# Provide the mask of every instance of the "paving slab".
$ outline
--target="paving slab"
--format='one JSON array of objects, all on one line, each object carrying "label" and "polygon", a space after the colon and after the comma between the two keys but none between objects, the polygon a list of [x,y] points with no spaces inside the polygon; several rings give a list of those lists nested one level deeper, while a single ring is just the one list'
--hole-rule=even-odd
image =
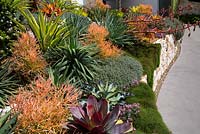
[{"label": "paving slab", "polygon": [[181,53],[179,57],[169,72],[161,88],[160,93],[158,97],[157,104],[159,111],[162,116],[164,121],[173,134],[200,134],[200,28],[197,28],[195,32],[192,32],[191,37],[188,37],[187,31],[183,38],[183,42],[181,45]]}]

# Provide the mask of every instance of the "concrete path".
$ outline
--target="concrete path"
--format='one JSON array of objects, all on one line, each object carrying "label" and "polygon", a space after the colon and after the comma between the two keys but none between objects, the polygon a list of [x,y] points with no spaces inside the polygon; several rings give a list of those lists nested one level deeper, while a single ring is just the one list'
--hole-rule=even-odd
[{"label": "concrete path", "polygon": [[158,108],[162,116],[164,121],[173,134],[200,134],[200,29],[198,28],[194,33],[193,31],[191,37],[188,37],[186,33],[183,39],[181,54],[178,59],[172,67],[162,86],[157,102]]}]

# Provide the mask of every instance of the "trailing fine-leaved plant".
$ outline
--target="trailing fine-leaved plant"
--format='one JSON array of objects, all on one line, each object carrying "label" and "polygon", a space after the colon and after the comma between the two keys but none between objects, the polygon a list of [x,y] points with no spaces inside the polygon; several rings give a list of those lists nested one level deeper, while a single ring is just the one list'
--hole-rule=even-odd
[{"label": "trailing fine-leaved plant", "polygon": [[104,99],[101,99],[98,103],[94,96],[89,96],[87,100],[87,102],[86,107],[76,106],[78,107],[71,107],[70,110],[72,114],[73,118],[73,120],[64,128],[68,128],[70,129],[69,131],[73,133],[80,134],[123,134],[127,132],[127,131],[131,129],[131,123],[127,122],[128,123],[116,124],[118,120],[119,114],[119,106],[116,106],[113,110],[109,112],[108,106],[108,102]]},{"label": "trailing fine-leaved plant", "polygon": [[20,10],[21,14],[24,16],[28,23],[28,24],[39,43],[40,47],[42,51],[46,51],[49,47],[53,47],[59,44],[59,42],[63,40],[69,36],[69,30],[67,26],[62,25],[62,21],[61,16],[57,16],[55,19],[55,16],[48,17],[44,14],[41,12],[40,12],[34,16],[29,10]]},{"label": "trailing fine-leaved plant", "polygon": [[94,81],[98,83],[100,81],[105,82],[103,83],[108,82],[109,84],[113,83],[113,84],[118,86],[121,89],[123,89],[137,84],[137,81],[139,81],[143,73],[143,69],[141,63],[139,62],[135,59],[131,57],[127,56],[118,56],[120,57],[112,58],[107,58],[103,60],[101,64],[99,64],[99,68],[97,71]]}]

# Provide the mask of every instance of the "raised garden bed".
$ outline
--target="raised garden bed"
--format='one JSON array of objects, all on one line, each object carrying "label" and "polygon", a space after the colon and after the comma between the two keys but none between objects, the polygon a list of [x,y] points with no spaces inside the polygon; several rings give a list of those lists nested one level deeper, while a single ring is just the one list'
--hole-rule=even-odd
[{"label": "raised garden bed", "polygon": [[[6,23],[15,24],[8,27],[1,25],[0,38],[4,45],[1,49],[0,68],[0,105],[2,109],[9,108],[9,112],[2,114],[0,122],[0,133],[6,133],[10,132],[19,133],[76,133],[105,134],[110,133],[115,134],[122,133],[151,134],[149,133],[165,134],[169,134],[170,132],[164,123],[156,107],[156,95],[159,86],[169,68],[173,62],[179,51],[179,46],[176,42],[183,35],[182,31],[176,31],[176,28],[182,24],[177,20],[173,21],[167,18],[153,14],[151,5],[140,5],[129,9],[127,13],[116,10],[111,10],[108,5],[104,5],[100,0],[82,7],[60,1],[55,3],[34,3],[28,8],[24,1],[14,1],[9,2],[5,0],[0,2],[0,6],[4,7],[0,15]],[[6,17],[7,10],[11,10],[10,15],[16,20]],[[146,79],[142,83],[141,78],[146,75]],[[13,30],[14,37],[8,30]],[[175,31],[168,31],[169,27]]]}]

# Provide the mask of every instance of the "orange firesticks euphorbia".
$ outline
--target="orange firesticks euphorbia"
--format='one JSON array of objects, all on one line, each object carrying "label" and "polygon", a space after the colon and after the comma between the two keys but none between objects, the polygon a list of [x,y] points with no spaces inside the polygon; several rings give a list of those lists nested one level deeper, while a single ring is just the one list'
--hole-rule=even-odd
[{"label": "orange firesticks euphorbia", "polygon": [[88,29],[88,37],[89,43],[96,43],[100,50],[100,55],[103,57],[112,57],[120,55],[121,51],[109,41],[106,40],[106,38],[109,34],[108,30],[103,26],[101,26],[95,23],[94,23],[90,24],[90,25]]},{"label": "orange firesticks euphorbia", "polygon": [[19,90],[19,94],[17,95],[13,98],[11,98],[9,102],[13,112],[19,112],[18,121],[17,126],[15,132],[18,133],[25,133],[29,134],[36,133],[45,134],[47,133],[58,134],[63,132],[62,127],[63,123],[66,122],[66,121],[70,114],[69,113],[69,106],[73,106],[77,104],[77,100],[80,94],[73,86],[68,84],[64,84],[57,88],[54,84],[53,86],[51,79],[45,79],[41,76],[40,76],[30,84],[28,86],[22,87]]}]

